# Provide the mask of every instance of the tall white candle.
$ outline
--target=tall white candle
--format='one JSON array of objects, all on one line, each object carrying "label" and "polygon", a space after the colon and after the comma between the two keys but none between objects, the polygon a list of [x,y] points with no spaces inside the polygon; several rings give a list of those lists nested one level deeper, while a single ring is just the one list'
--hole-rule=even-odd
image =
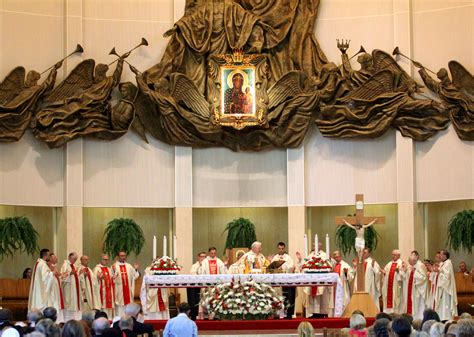
[{"label": "tall white candle", "polygon": [[319,252],[319,247],[318,236],[319,235],[315,234],[314,242],[315,246],[315,254],[318,254]]},{"label": "tall white candle", "polygon": [[173,257],[176,261],[177,257],[177,238],[175,235],[173,238]]},{"label": "tall white candle", "polygon": [[308,256],[308,239],[307,234],[304,234],[304,258],[307,258]]},{"label": "tall white candle", "polygon": [[163,238],[163,256],[167,256],[167,239],[165,235]]},{"label": "tall white candle", "polygon": [[326,250],[327,258],[330,259],[330,241],[329,236],[330,235],[326,234]]},{"label": "tall white candle", "polygon": [[156,259],[157,255],[157,240],[155,234],[153,237],[153,253],[152,260]]}]

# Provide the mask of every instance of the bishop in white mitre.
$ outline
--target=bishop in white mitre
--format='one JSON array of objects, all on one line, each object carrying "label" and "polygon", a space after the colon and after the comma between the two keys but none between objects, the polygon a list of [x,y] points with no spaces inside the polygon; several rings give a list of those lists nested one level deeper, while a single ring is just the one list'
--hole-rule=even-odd
[{"label": "bishop in white mitre", "polygon": [[[381,291],[380,290],[380,273],[381,269],[379,265],[371,256],[371,252],[369,248],[365,248],[363,251],[362,257],[364,260],[364,291],[368,292],[374,303],[378,311],[380,311],[380,304],[379,300]],[[357,277],[359,277],[356,273],[357,262],[355,263],[353,268],[351,272],[356,280],[354,283],[354,292],[358,292],[357,283]]]},{"label": "bishop in white mitre", "polygon": [[140,275],[138,271],[138,265],[136,264],[133,266],[126,261],[127,254],[124,252],[119,252],[118,256],[118,260],[113,264],[112,268],[114,275],[115,297],[115,316],[121,316],[124,312],[125,306],[130,303],[134,302],[134,295],[135,281]]},{"label": "bishop in white mitre", "polygon": [[64,311],[65,307],[64,302],[64,297],[62,287],[62,280],[68,275],[61,275],[57,267],[58,260],[57,256],[53,253],[51,253],[49,258],[48,265],[51,271],[47,280],[46,285],[46,291],[48,295],[48,307],[54,307],[57,311],[57,318],[56,323],[64,323]]},{"label": "bishop in white mitre", "polygon": [[383,312],[388,313],[394,313],[399,314],[403,313],[403,303],[402,299],[403,293],[403,280],[402,267],[407,265],[400,259],[401,254],[399,250],[392,250],[392,260],[388,263],[386,265],[382,271],[384,277],[382,289],[383,307]]},{"label": "bishop in white mitre", "polygon": [[408,266],[404,267],[402,271],[404,279],[403,286],[403,308],[402,312],[412,315],[414,319],[422,319],[425,308],[425,300],[427,292],[427,273],[426,268],[417,255],[412,253],[409,258]]},{"label": "bishop in white mitre", "polygon": [[[303,305],[305,308],[306,313],[306,317],[310,317],[314,314],[325,314],[329,316],[333,311],[334,307],[334,301],[332,297],[332,292],[329,287],[321,286],[314,286],[310,287],[305,287],[303,291],[304,295],[303,300]],[[322,244],[319,241],[317,254],[313,248],[307,259],[311,259],[314,257],[318,257],[324,260],[328,259],[326,252],[322,251],[321,248]],[[301,255],[297,254],[299,262],[299,268],[301,269],[302,264]]]},{"label": "bishop in white mitre", "polygon": [[247,252],[239,259],[238,264],[242,266],[245,274],[260,272],[263,267],[268,267],[269,263],[265,256],[261,253],[262,249],[262,242],[255,241],[251,246],[251,250]]},{"label": "bishop in white mitre", "polygon": [[441,320],[451,320],[458,315],[457,308],[457,295],[456,288],[453,265],[449,254],[446,250],[442,250],[440,255],[441,259],[441,263],[439,267],[435,298],[435,310],[439,315]]},{"label": "bishop in white mitre", "polygon": [[80,276],[81,289],[83,298],[82,306],[84,311],[88,310],[100,309],[101,305],[98,284],[96,276],[92,270],[88,265],[89,261],[89,257],[85,255],[80,258],[79,274]]},{"label": "bishop in white mitre", "polygon": [[100,263],[95,266],[93,272],[97,280],[99,290],[100,310],[106,312],[108,317],[110,318],[114,317],[114,306],[115,300],[114,287],[114,275],[112,269],[109,265],[109,256],[106,254],[102,254],[101,257]]},{"label": "bishop in white mitre", "polygon": [[64,302],[64,318],[66,322],[72,319],[78,320],[81,319],[82,301],[82,294],[80,285],[79,272],[76,262],[78,258],[77,253],[73,252],[68,255],[68,260],[65,260],[62,266],[60,271],[65,277],[62,283],[63,288]]},{"label": "bishop in white mitre", "polygon": [[[334,261],[333,264],[333,272],[337,273],[339,276],[343,286],[343,301],[344,309],[348,304],[351,298],[350,287],[350,283],[354,278],[354,274],[350,265],[342,259],[342,256],[339,251],[333,251],[332,256]],[[333,295],[333,300],[335,303],[335,293],[333,288],[331,288]],[[333,314],[330,316],[334,316]]]},{"label": "bishop in white mitre", "polygon": [[208,255],[202,262],[202,274],[208,274],[212,275],[223,274],[227,274],[227,269],[223,261],[217,257],[217,249],[214,247],[210,247],[208,251]]},{"label": "bishop in white mitre", "polygon": [[33,268],[31,280],[29,293],[28,308],[30,310],[35,308],[36,309],[42,310],[48,306],[48,295],[46,289],[46,283],[51,272],[50,268],[48,266],[47,262],[49,259],[50,253],[48,249],[42,249],[40,252],[40,258],[38,258]]},{"label": "bishop in white mitre", "polygon": [[[152,288],[143,281],[141,286],[140,297],[141,302],[144,315],[146,320],[167,320],[170,318],[169,313],[169,292],[168,288]],[[152,275],[151,270],[151,265],[145,269],[144,275]]]}]

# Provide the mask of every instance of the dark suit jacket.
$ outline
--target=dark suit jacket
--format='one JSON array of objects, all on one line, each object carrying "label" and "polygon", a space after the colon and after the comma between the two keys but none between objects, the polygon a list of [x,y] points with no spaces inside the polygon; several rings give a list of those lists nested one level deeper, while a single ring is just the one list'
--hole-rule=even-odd
[{"label": "dark suit jacket", "polygon": [[[150,325],[138,322],[136,319],[137,318],[132,317],[133,321],[133,332],[137,334],[138,335],[142,335],[146,333],[148,334],[148,337],[153,337],[153,327]],[[118,321],[113,324],[113,326],[114,328],[120,330],[118,326]]]}]

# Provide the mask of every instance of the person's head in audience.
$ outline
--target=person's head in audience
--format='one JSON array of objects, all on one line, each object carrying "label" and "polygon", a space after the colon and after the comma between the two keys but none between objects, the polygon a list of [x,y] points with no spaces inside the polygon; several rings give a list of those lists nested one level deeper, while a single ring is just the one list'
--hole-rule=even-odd
[{"label": "person's head in audience", "polygon": [[405,318],[409,321],[410,325],[413,325],[413,316],[407,313],[404,313],[400,316]]},{"label": "person's head in audience", "polygon": [[299,337],[313,337],[314,335],[314,329],[310,322],[301,322],[298,326],[297,330],[298,336]]},{"label": "person's head in audience", "polygon": [[216,259],[217,253],[217,248],[215,247],[210,247],[208,250],[208,255],[209,257],[214,259],[215,257]]},{"label": "person's head in audience", "polygon": [[350,329],[355,330],[364,330],[366,326],[366,322],[365,317],[359,314],[353,314],[350,318]]},{"label": "person's head in audience", "polygon": [[430,332],[429,332],[431,337],[443,337],[444,335],[444,324],[439,322],[437,322],[430,326]]},{"label": "person's head in audience", "polygon": [[102,335],[103,332],[110,327],[110,323],[109,323],[108,319],[107,319],[103,317],[98,317],[100,318],[95,319],[92,324],[92,328],[94,331],[96,336],[97,335]]},{"label": "person's head in audience", "polygon": [[6,337],[20,337],[19,331],[16,329],[12,327],[8,327],[8,328],[2,330],[1,332],[1,336]]},{"label": "person's head in audience", "polygon": [[43,314],[44,318],[48,318],[52,320],[54,322],[56,322],[57,318],[57,309],[53,307],[48,307],[43,310]]},{"label": "person's head in audience", "polygon": [[386,320],[392,321],[392,317],[388,314],[384,312],[380,312],[376,315],[375,319],[377,320],[383,318],[388,319]]},{"label": "person's head in audience", "polygon": [[392,321],[392,325],[391,328],[394,333],[396,337],[408,337],[411,335],[412,329],[411,325],[408,319],[404,317],[401,316],[396,318]]},{"label": "person's head in audience", "polygon": [[23,272],[23,274],[22,278],[25,279],[31,279],[32,277],[32,270],[31,268],[26,268]]},{"label": "person's head in audience", "polygon": [[41,259],[47,262],[49,261],[50,250],[45,248],[43,248],[42,250],[41,248],[40,255],[40,259]]},{"label": "person's head in audience", "polygon": [[141,308],[138,304],[134,303],[131,303],[127,304],[124,310],[125,315],[132,317],[136,319],[137,318],[139,313],[140,313]]},{"label": "person's head in audience", "polygon": [[474,336],[474,320],[472,319],[459,319],[457,323],[457,333],[456,337],[470,337]]},{"label": "person's head in audience", "polygon": [[454,321],[448,321],[444,326],[444,334],[447,335],[448,333],[449,327],[452,325],[457,323]]},{"label": "person's head in audience", "polygon": [[430,337],[429,334],[423,331],[420,331],[416,332],[416,333],[415,337]]},{"label": "person's head in audience", "polygon": [[31,332],[26,336],[31,337],[45,337],[45,335],[40,332],[36,331],[33,331]]},{"label": "person's head in audience", "polygon": [[70,321],[66,322],[63,328],[62,333],[62,337],[82,337],[86,336],[84,325],[79,322],[80,321],[72,320],[68,320]]},{"label": "person's head in audience", "polygon": [[351,315],[351,316],[356,315],[360,315],[364,317],[365,317],[364,313],[360,310],[354,310]]},{"label": "person's head in audience", "polygon": [[92,323],[87,321],[81,320],[79,321],[78,321],[83,327],[85,335],[83,336],[87,337],[91,337],[91,335]]},{"label": "person's head in audience", "polygon": [[431,320],[435,320],[436,322],[440,322],[440,318],[436,311],[435,311],[431,309],[425,309],[423,313],[423,321],[422,326],[426,321]]},{"label": "person's head in audience", "polygon": [[109,319],[108,318],[108,316],[106,312],[105,311],[97,310],[95,312],[94,319],[97,319],[102,317],[103,318]]},{"label": "person's head in audience", "polygon": [[82,320],[85,321],[92,323],[94,321],[95,317],[95,311],[83,311],[82,314]]},{"label": "person's head in audience", "polygon": [[413,320],[412,325],[413,329],[417,331],[421,331],[422,324],[422,320],[420,319],[415,319],[417,320]]},{"label": "person's head in audience", "polygon": [[472,315],[471,314],[467,312],[463,312],[459,317],[459,319],[472,319]]},{"label": "person's head in audience", "polygon": [[179,314],[185,313],[188,317],[189,315],[191,310],[189,304],[187,302],[183,302],[178,305],[178,310]]},{"label": "person's head in audience", "polygon": [[60,337],[61,333],[59,326],[52,320],[47,318],[39,321],[36,325],[35,330],[40,332],[46,336],[47,337]]},{"label": "person's head in audience", "polygon": [[458,326],[457,322],[451,322],[453,323],[449,325],[447,329],[445,328],[446,333],[446,337],[456,337],[458,334]]},{"label": "person's head in audience", "polygon": [[42,319],[43,318],[43,314],[40,309],[33,308],[27,312],[27,320],[30,324],[30,325],[34,327],[38,321]]},{"label": "person's head in audience", "polygon": [[422,325],[422,331],[426,332],[426,333],[430,334],[430,330],[432,325],[436,323],[437,323],[437,321],[433,319],[425,321]]},{"label": "person's head in audience", "polygon": [[133,331],[133,325],[134,323],[132,317],[128,315],[124,314],[120,319],[118,323],[120,330],[125,331],[123,330],[128,330]]},{"label": "person's head in audience", "polygon": [[0,309],[0,330],[6,326],[11,325],[13,317],[12,314],[11,310],[6,308],[2,308],[4,309]]},{"label": "person's head in audience", "polygon": [[459,264],[459,272],[464,273],[469,273],[469,270],[468,269],[465,261],[461,261]]},{"label": "person's head in audience", "polygon": [[376,337],[390,337],[389,330],[389,328],[390,320],[386,318],[381,318],[376,320],[373,326],[373,330],[375,334]]}]

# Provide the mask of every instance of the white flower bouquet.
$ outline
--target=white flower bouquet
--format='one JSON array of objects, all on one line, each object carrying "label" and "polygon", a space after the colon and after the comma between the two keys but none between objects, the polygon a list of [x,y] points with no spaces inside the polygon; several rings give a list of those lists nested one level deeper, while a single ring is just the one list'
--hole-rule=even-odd
[{"label": "white flower bouquet", "polygon": [[171,258],[167,256],[162,257],[154,260],[151,266],[151,274],[154,275],[176,275],[177,272],[181,270],[181,268],[176,262],[176,261]]}]

